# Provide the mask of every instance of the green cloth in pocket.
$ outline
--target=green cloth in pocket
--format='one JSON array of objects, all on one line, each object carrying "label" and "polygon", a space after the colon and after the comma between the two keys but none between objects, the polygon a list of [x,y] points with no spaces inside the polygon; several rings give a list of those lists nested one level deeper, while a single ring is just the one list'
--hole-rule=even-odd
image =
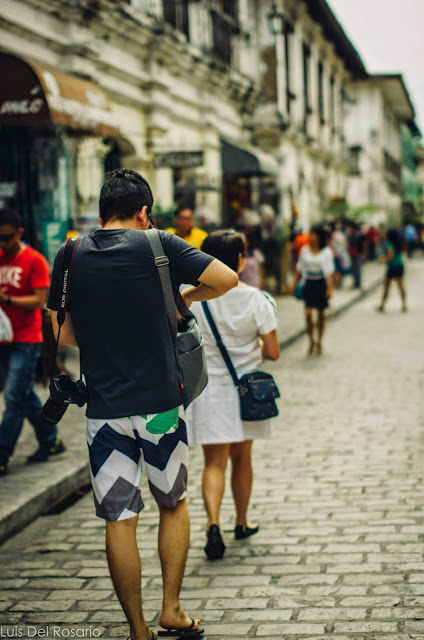
[{"label": "green cloth in pocket", "polygon": [[142,417],[147,420],[146,429],[149,432],[153,434],[164,434],[177,429],[179,422],[179,407],[177,407],[168,411],[157,414],[152,418],[148,415]]}]

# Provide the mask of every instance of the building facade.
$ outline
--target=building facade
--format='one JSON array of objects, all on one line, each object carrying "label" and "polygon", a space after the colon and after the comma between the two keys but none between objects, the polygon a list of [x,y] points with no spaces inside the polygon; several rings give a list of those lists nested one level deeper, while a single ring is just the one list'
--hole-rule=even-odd
[{"label": "building facade", "polygon": [[[274,210],[279,227],[296,222],[305,228],[331,211],[332,205],[345,202],[351,194],[362,203],[349,177],[349,150],[356,142],[347,142],[347,118],[352,99],[349,87],[359,86],[366,73],[363,62],[324,0],[287,0],[283,1],[259,0],[43,0],[7,0],[0,8],[0,202],[14,205],[23,213],[29,240],[52,258],[68,227],[90,228],[96,219],[99,187],[106,171],[122,165],[140,171],[151,183],[157,203],[164,210],[180,202],[194,208],[206,221],[238,226],[246,210]],[[383,156],[383,173],[393,173],[399,150],[393,147],[391,158]],[[280,19],[280,29],[273,29],[272,16]]]},{"label": "building facade", "polygon": [[[284,219],[293,223],[296,216],[299,226],[307,227],[330,212],[333,204],[346,202],[348,168],[345,123],[347,100],[346,86],[351,80],[367,75],[360,57],[326,3],[319,0],[303,1],[288,1],[284,2],[284,28],[272,38],[266,24],[272,3],[260,2],[260,40],[263,71],[261,101],[254,113],[254,135],[257,143],[275,155],[279,162],[279,182],[282,198],[282,208]],[[275,9],[282,11],[283,4],[273,3]]]},{"label": "building facade", "polygon": [[401,123],[413,123],[415,114],[407,89],[401,75],[395,74],[389,75],[370,75],[365,79],[352,83],[349,88],[352,98],[347,117],[347,137],[350,155],[350,173],[347,199],[352,210],[362,211],[375,223],[400,224],[401,218],[403,195],[402,186],[402,152]]}]

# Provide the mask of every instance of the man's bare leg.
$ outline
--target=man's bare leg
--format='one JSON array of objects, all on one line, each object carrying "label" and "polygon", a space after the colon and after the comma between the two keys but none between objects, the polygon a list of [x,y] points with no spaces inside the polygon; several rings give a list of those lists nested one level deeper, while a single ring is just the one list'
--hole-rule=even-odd
[{"label": "man's bare leg", "polygon": [[136,539],[136,531],[138,519],[138,515],[132,518],[120,521],[106,521],[106,549],[109,568],[116,593],[129,623],[130,628],[131,640],[151,640],[151,635],[143,615],[141,596],[141,562]]},{"label": "man's bare leg", "polygon": [[[191,626],[191,620],[182,609],[180,603],[180,593],[188,551],[190,532],[190,524],[186,499],[179,501],[175,509],[159,506],[160,514],[158,545],[162,569],[163,587],[163,606],[159,624],[166,629],[174,628],[183,629]],[[194,628],[198,628],[200,620],[196,620]]]}]

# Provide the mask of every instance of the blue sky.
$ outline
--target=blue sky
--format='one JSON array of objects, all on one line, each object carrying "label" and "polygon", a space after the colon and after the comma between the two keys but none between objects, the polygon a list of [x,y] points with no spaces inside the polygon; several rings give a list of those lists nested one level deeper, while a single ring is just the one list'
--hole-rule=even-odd
[{"label": "blue sky", "polygon": [[329,4],[364,61],[366,67],[369,72],[402,72],[417,114],[416,120],[424,135],[424,0],[363,0],[327,0]]}]

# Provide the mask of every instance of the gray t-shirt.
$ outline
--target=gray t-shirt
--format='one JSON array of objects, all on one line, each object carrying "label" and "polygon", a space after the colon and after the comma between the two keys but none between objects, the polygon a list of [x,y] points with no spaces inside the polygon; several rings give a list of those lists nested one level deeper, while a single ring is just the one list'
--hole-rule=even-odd
[{"label": "gray t-shirt", "polygon": [[[184,400],[157,267],[146,235],[140,231],[126,229],[99,230],[82,238],[76,249],[72,271],[68,306],[80,352],[81,364],[88,390],[87,417],[97,419],[108,419],[166,411],[182,404]],[[159,231],[164,250],[170,261],[170,270],[175,298],[182,283],[197,285],[200,276],[214,258],[199,251],[171,233]],[[47,306],[54,311],[58,309],[62,247],[56,256]]]}]

